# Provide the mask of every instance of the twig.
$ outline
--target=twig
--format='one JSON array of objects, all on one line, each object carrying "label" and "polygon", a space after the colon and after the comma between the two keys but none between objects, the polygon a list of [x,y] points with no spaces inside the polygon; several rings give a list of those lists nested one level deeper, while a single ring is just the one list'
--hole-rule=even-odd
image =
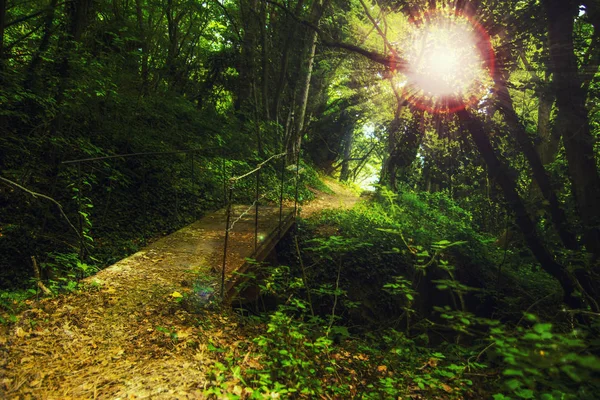
[{"label": "twig", "polygon": [[562,312],[577,314],[593,315],[594,316],[600,317],[600,313],[593,312],[584,310],[565,310]]},{"label": "twig", "polygon": [[270,157],[262,162],[258,164],[256,168],[240,176],[230,178],[230,183],[232,184],[239,180],[240,180],[256,172],[262,168],[262,167],[270,161],[275,158],[280,158],[286,155],[287,153],[285,152],[283,153],[277,154]]},{"label": "twig", "polygon": [[526,314],[536,305],[546,299],[552,296],[557,294],[557,292],[553,292],[546,296],[539,299],[530,305],[527,309],[523,314],[515,326],[519,326],[523,319],[525,315]]},{"label": "twig", "polygon": [[32,263],[37,285],[40,288],[44,294],[51,296],[53,295],[53,292],[44,285],[41,279],[40,269],[39,269],[35,256],[31,256]]},{"label": "twig", "polygon": [[62,206],[59,202],[54,199],[50,197],[30,190],[9,179],[0,176],[0,180],[8,184],[16,187],[28,193],[35,198],[40,197],[50,201],[55,204],[58,208],[61,214],[76,234],[79,239],[83,241],[79,231],[77,229],[71,222],[65,213]]},{"label": "twig", "polygon": [[332,312],[330,322],[327,331],[327,333],[329,333],[332,327],[334,321],[335,315],[335,310],[337,305],[338,297],[338,293],[341,270],[341,268],[342,264],[341,259],[338,262],[338,268],[336,281],[336,285],[334,293],[334,303],[332,308]]},{"label": "twig", "polygon": [[479,353],[478,354],[475,360],[477,361],[475,362],[479,362],[480,357],[490,348],[496,344],[495,342],[492,342],[487,346]]},{"label": "twig", "polygon": [[306,270],[299,247],[298,241],[297,236],[294,236],[295,246],[299,260],[300,266],[301,266],[303,283],[307,291],[307,296],[310,308],[311,314],[313,316],[315,315],[314,312],[312,301],[310,288],[309,288],[307,279]]}]

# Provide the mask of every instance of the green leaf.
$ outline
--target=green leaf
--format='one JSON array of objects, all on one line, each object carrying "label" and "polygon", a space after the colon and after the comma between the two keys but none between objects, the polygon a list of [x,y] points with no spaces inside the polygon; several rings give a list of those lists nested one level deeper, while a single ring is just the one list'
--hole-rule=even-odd
[{"label": "green leaf", "polygon": [[523,337],[523,339],[528,340],[530,340],[537,341],[541,339],[541,336],[537,334],[533,333],[526,333]]},{"label": "green leaf", "polygon": [[510,379],[506,381],[505,384],[509,389],[513,391],[517,389],[522,385],[521,381],[520,381],[516,379]]},{"label": "green leaf", "polygon": [[589,355],[585,356],[579,356],[576,358],[576,362],[581,366],[587,369],[593,370],[597,372],[600,372],[600,358],[597,357],[592,355]]},{"label": "green leaf", "polygon": [[534,394],[533,390],[529,389],[520,389],[516,391],[515,390],[515,394],[521,398],[524,399],[532,399],[535,397]]},{"label": "green leaf", "polygon": [[523,376],[523,372],[522,370],[512,369],[507,369],[503,371],[503,374],[507,376]]},{"label": "green leaf", "polygon": [[530,313],[526,313],[524,314],[526,319],[531,322],[537,322],[538,319],[536,315]]},{"label": "green leaf", "polygon": [[552,327],[552,323],[538,323],[534,325],[533,330],[538,333],[541,334],[546,332],[550,332]]},{"label": "green leaf", "polygon": [[583,380],[579,373],[579,371],[572,365],[564,365],[560,367],[560,370],[564,372],[567,375],[575,382],[579,383]]}]

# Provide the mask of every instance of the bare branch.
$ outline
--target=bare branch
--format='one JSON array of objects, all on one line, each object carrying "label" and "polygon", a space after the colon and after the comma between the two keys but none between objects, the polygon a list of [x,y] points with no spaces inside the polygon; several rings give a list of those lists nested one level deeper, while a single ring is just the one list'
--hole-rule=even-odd
[{"label": "bare branch", "polygon": [[40,197],[50,201],[55,204],[58,208],[61,214],[76,234],[79,239],[83,242],[80,232],[77,229],[71,222],[65,213],[62,206],[59,202],[54,199],[50,197],[30,190],[9,179],[0,176],[0,180],[10,185],[18,188],[24,191],[29,194],[33,197],[36,198]]}]

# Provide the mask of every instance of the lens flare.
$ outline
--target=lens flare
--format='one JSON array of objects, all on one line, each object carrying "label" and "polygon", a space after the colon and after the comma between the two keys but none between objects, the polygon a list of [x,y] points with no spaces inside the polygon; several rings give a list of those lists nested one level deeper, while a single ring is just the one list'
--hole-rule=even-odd
[{"label": "lens flare", "polygon": [[416,107],[434,113],[454,112],[476,103],[488,93],[491,87],[494,61],[488,34],[475,22],[463,15],[445,10],[438,10],[427,14],[421,19],[413,21],[408,48],[404,54],[409,66],[406,72],[406,83],[403,88],[404,97]]}]

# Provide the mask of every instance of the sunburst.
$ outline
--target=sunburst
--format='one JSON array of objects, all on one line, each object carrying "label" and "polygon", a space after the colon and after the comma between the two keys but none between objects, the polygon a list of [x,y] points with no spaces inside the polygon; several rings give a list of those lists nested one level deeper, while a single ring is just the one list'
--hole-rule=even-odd
[{"label": "sunburst", "polygon": [[410,38],[404,55],[409,65],[405,73],[406,83],[403,88],[405,98],[416,107],[435,113],[456,111],[477,102],[488,93],[491,87],[494,61],[488,34],[473,20],[461,14],[444,10],[438,10],[429,13],[417,21],[413,20]]}]

